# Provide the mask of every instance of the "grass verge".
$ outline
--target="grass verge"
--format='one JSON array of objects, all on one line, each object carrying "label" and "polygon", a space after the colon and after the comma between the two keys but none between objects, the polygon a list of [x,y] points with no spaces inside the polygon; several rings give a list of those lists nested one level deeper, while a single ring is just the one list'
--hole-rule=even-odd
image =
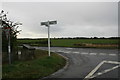
[{"label": "grass verge", "polygon": [[64,58],[63,58],[57,54],[53,53],[51,53],[51,57],[48,56],[47,51],[37,50],[36,49],[35,54],[36,58],[32,60],[22,61],[16,61],[12,64],[11,65],[7,64],[4,64],[2,68],[3,68],[2,76],[3,80],[6,79],[12,79],[10,78],[19,79],[33,79],[33,78],[35,79],[42,78],[51,74],[58,70],[64,66],[66,62]]}]

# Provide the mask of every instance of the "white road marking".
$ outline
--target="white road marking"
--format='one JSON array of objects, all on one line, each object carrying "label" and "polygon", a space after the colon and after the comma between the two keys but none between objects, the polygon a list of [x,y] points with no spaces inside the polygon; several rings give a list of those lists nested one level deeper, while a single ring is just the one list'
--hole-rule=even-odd
[{"label": "white road marking", "polygon": [[89,55],[96,55],[98,53],[89,53]]},{"label": "white road marking", "polygon": [[114,67],[113,68],[107,69],[94,75],[90,77],[93,78],[99,76],[103,74],[111,71],[115,69],[120,67],[120,65]]},{"label": "white road marking", "polygon": [[95,67],[85,78],[86,79],[87,78],[91,78],[91,77],[102,65],[102,63],[103,65],[105,61],[103,61]]},{"label": "white road marking", "polygon": [[53,50],[52,50],[52,52],[57,52]]},{"label": "white road marking", "polygon": [[83,53],[79,53],[82,54],[89,54],[85,52],[81,52]]},{"label": "white road marking", "polygon": [[106,55],[106,53],[99,53],[99,55]]},{"label": "white road marking", "polygon": [[63,53],[70,53],[72,51],[66,51]]},{"label": "white road marking", "polygon": [[100,72],[97,74],[101,75],[103,73]]},{"label": "white road marking", "polygon": [[112,61],[106,61],[105,63],[117,64],[120,64],[120,62]]},{"label": "white road marking", "polygon": [[[113,70],[119,67],[120,67],[120,62],[112,61],[103,61],[95,67],[84,79],[84,80],[88,79],[87,80],[98,76]],[[112,68],[104,70],[104,71],[96,73],[97,74],[93,75],[104,63],[117,64],[118,64],[118,65]]]},{"label": "white road marking", "polygon": [[72,52],[75,53],[80,53],[78,52]]},{"label": "white road marking", "polygon": [[108,70],[104,70],[104,72],[107,72],[111,69],[106,69]]},{"label": "white road marking", "polygon": [[74,49],[72,48],[65,48],[68,49]]},{"label": "white road marking", "polygon": [[[85,55],[89,54],[90,55],[98,55],[96,54],[104,56],[106,55],[113,56],[117,56],[117,54],[113,54],[101,53],[93,53],[81,52],[83,53],[77,52],[73,52],[73,53],[77,54],[81,53],[79,54]],[[62,52],[67,53],[71,53],[71,51],[64,51],[60,50],[56,51],[53,50],[52,52]],[[71,48],[65,48],[68,49],[73,49]],[[120,55],[120,54],[119,53],[119,55]]]},{"label": "white road marking", "polygon": [[55,51],[58,52],[65,52],[61,50],[57,50],[59,51]]},{"label": "white road marking", "polygon": [[116,56],[116,54],[109,54],[109,56]]},{"label": "white road marking", "polygon": [[59,52],[61,52],[61,50],[56,51]]},{"label": "white road marking", "polygon": [[120,67],[120,65],[114,67],[111,69],[115,69],[119,67]]}]

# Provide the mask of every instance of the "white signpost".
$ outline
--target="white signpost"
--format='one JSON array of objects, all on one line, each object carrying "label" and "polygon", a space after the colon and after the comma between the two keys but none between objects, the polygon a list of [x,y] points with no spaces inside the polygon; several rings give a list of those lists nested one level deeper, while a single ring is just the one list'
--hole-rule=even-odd
[{"label": "white signpost", "polygon": [[9,60],[9,64],[11,64],[11,52],[10,39],[10,31],[11,27],[6,27],[4,28],[8,42],[8,48]]},{"label": "white signpost", "polygon": [[46,22],[41,22],[41,26],[46,25],[44,26],[48,27],[48,53],[50,57],[50,25],[57,24],[57,21],[48,21]]}]

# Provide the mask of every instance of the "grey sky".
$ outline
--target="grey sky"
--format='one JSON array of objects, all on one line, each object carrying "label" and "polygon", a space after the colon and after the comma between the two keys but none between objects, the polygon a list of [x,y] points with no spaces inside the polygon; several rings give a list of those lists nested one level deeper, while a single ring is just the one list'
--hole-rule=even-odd
[{"label": "grey sky", "polygon": [[11,20],[16,21],[22,22],[24,24],[18,29],[22,29],[21,35],[20,33],[18,36],[19,37],[27,37],[34,38],[47,37],[47,28],[43,26],[40,26],[40,21],[57,20],[59,24],[51,26],[51,37],[92,37],[96,36],[99,37],[103,37],[118,36],[118,3],[116,2],[70,2],[72,3],[68,2],[4,2],[2,5],[3,9],[7,12],[9,12],[8,16]]}]

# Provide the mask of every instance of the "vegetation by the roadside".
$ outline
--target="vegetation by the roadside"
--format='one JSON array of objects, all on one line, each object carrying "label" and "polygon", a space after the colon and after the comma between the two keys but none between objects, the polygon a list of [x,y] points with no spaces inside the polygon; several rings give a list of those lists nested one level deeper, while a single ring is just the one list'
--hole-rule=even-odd
[{"label": "vegetation by the roadside", "polygon": [[48,44],[47,39],[19,39],[17,40],[18,44],[19,45],[24,44],[28,44],[32,46],[47,46],[47,42]]},{"label": "vegetation by the roadside", "polygon": [[[66,39],[62,38],[64,39],[60,38],[61,39],[51,39],[51,46],[57,47],[86,47],[82,45],[82,46],[79,45],[79,46],[75,44],[96,44],[97,46],[97,44],[101,45],[100,44],[107,45],[111,45],[112,46],[107,47],[107,46],[100,47],[103,48],[118,48],[113,46],[112,45],[118,45],[119,43],[119,39],[110,39],[106,38],[100,39],[102,38],[95,39],[91,38],[93,39],[90,38],[86,39]],[[47,39],[36,39],[38,40],[34,39],[30,40],[26,39],[28,40],[19,40],[17,41],[21,43],[21,44],[25,42],[28,43],[26,42],[31,43],[32,46],[43,46],[39,43],[37,43],[38,41],[42,41],[46,40],[47,42]],[[47,44],[42,44],[45,46],[47,46]],[[92,47],[94,46],[90,46],[88,47]],[[36,42],[37,44],[34,43]]]},{"label": "vegetation by the roadside", "polygon": [[54,72],[63,67],[65,64],[66,63],[64,58],[63,58],[57,54],[53,53],[51,53],[51,57],[49,57],[47,51],[37,50],[35,52],[35,56],[36,58],[32,60],[20,61],[16,61],[10,65],[8,64],[3,64],[3,65],[2,69],[3,67],[2,78],[4,79],[9,78],[7,79],[12,78],[17,78],[21,79],[19,78],[23,79],[22,78],[26,79],[31,78],[37,78],[35,79],[40,78],[42,78],[49,75]]}]

